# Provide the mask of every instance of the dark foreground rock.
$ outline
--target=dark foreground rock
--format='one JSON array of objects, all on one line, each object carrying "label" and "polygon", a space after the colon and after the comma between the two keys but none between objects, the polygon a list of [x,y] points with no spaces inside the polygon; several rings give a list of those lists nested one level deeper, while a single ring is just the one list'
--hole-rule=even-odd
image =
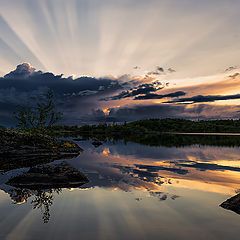
[{"label": "dark foreground rock", "polygon": [[222,208],[233,211],[238,214],[240,214],[240,194],[237,195],[227,200],[220,205]]},{"label": "dark foreground rock", "polygon": [[39,164],[47,163],[56,160],[66,158],[73,158],[78,156],[82,151],[82,150],[78,145],[73,142],[67,141],[62,141],[44,134],[26,132],[24,131],[0,128],[0,170],[7,171],[18,168],[29,167]]},{"label": "dark foreground rock", "polygon": [[34,189],[38,189],[61,188],[65,188],[78,187],[88,182],[89,182],[88,178],[82,173],[71,165],[65,162],[58,164],[48,165],[44,165],[36,166],[32,168],[27,172],[11,179],[5,184],[19,188]]},{"label": "dark foreground rock", "polygon": [[86,141],[88,139],[82,138],[73,138],[74,141]]},{"label": "dark foreground rock", "polygon": [[97,148],[98,147],[102,145],[102,142],[98,141],[99,140],[94,140],[92,143],[93,146]]}]

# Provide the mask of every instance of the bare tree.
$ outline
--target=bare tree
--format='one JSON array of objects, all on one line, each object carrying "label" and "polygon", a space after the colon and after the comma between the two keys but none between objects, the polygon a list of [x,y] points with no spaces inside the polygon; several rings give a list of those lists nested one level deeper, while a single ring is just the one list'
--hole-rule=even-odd
[{"label": "bare tree", "polygon": [[60,112],[56,112],[55,109],[55,105],[53,100],[54,96],[53,92],[51,90],[47,90],[49,91],[45,94],[45,98],[43,102],[40,102],[35,105],[37,106],[27,108],[22,106],[18,106],[18,110],[14,115],[14,116],[17,121],[17,127],[24,129],[40,129],[53,126],[55,124],[62,118],[62,113]]}]

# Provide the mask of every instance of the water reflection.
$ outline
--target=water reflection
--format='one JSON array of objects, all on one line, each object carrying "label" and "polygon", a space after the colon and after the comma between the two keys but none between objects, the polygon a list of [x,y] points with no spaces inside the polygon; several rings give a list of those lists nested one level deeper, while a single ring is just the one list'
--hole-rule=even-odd
[{"label": "water reflection", "polygon": [[146,146],[154,146],[177,147],[183,147],[195,145],[208,146],[231,147],[240,147],[240,139],[239,134],[211,133],[205,133],[201,134],[197,133],[185,134],[178,134],[174,133],[164,134],[160,133],[148,134],[138,135],[140,134],[132,135],[122,135],[118,131],[114,136],[113,132],[109,138],[104,135],[100,134],[94,134],[94,136],[87,135],[86,134],[83,138],[78,140],[89,139],[94,137],[95,141],[99,142],[99,140],[106,142],[106,141],[117,142],[122,141],[122,139],[125,143],[132,142],[137,143]]},{"label": "water reflection", "polygon": [[53,204],[54,200],[54,195],[59,194],[63,191],[61,188],[57,189],[41,189],[35,190],[23,188],[15,188],[4,184],[0,186],[1,190],[8,194],[13,204],[18,205],[22,205],[29,202],[33,209],[38,209],[41,211],[42,215],[42,219],[44,223],[48,223],[50,219],[50,208]]},{"label": "water reflection", "polygon": [[[175,147],[176,148],[142,146],[134,143],[130,143],[118,142],[119,143],[106,142],[101,146],[96,149],[92,147],[91,142],[81,142],[81,145],[86,151],[78,158],[72,161],[73,165],[86,173],[91,181],[83,187],[90,188],[97,186],[107,188],[117,188],[126,191],[131,191],[132,188],[150,190],[157,190],[161,187],[172,184],[175,187],[186,187],[194,189],[206,189],[210,191],[220,192],[226,194],[233,194],[239,186],[240,178],[240,164],[239,160],[240,148],[236,148],[203,146],[193,146],[181,148]],[[211,188],[207,187],[207,184],[211,184]]]},{"label": "water reflection", "polygon": [[43,213],[43,217],[42,218],[44,223],[48,223],[48,222],[50,218],[50,207],[53,203],[54,199],[54,197],[53,193],[57,193],[57,194],[61,193],[61,189],[52,189],[47,192],[41,191],[42,190],[38,191],[34,198],[31,202],[32,205],[33,203],[33,209],[41,209],[42,213]]},{"label": "water reflection", "polygon": [[[223,202],[237,193],[240,188],[240,164],[239,160],[240,152],[239,147],[224,147],[196,145],[183,147],[149,146],[140,145],[136,143],[113,142],[107,141],[95,148],[90,141],[78,141],[79,146],[85,149],[83,153],[75,159],[65,160],[85,175],[90,181],[78,186],[57,186],[45,188],[38,188],[22,187],[5,184],[12,178],[30,170],[28,169],[11,170],[0,175],[0,184],[1,192],[0,207],[2,212],[10,199],[14,202],[11,209],[21,216],[27,215],[26,220],[31,227],[27,228],[22,225],[26,233],[19,239],[24,239],[28,236],[34,236],[36,230],[41,232],[38,239],[49,239],[53,236],[57,239],[79,239],[80,236],[86,239],[118,239],[127,238],[136,239],[159,238],[159,232],[164,239],[203,239],[203,235],[207,239],[233,239],[240,227],[239,216],[235,213],[226,210],[218,206]],[[16,223],[10,239],[14,239],[22,229],[16,227]],[[40,225],[37,219],[49,224]],[[61,164],[61,160],[47,165]],[[47,237],[42,232],[53,233]],[[0,221],[0,227],[4,229],[4,223]],[[35,214],[39,212],[42,214],[41,218]],[[3,191],[8,195],[8,199],[3,195]],[[34,209],[27,214],[29,208]],[[67,226],[67,231],[61,226]],[[13,223],[13,218],[9,217]],[[229,231],[225,232],[226,227]]]},{"label": "water reflection", "polygon": [[6,182],[4,184],[0,185],[1,189],[8,193],[14,204],[20,205],[26,202],[30,198],[32,198],[31,203],[34,209],[40,209],[42,213],[42,218],[44,223],[48,223],[50,216],[50,207],[53,203],[55,194],[59,194],[62,192],[62,188],[67,187],[69,188],[74,187],[80,187],[89,180],[80,172],[71,165],[64,161],[60,163],[48,165],[46,164],[42,165],[38,165],[27,170],[12,177]]},{"label": "water reflection", "polygon": [[50,208],[54,201],[54,194],[59,194],[63,191],[62,190],[61,188],[57,189],[41,190],[35,190],[35,191],[28,189],[15,189],[13,188],[9,193],[13,203],[14,204],[20,205],[28,201],[29,198],[33,198],[32,199],[30,203],[32,205],[33,209],[39,209],[42,213],[42,219],[44,223],[48,223],[50,219]]},{"label": "water reflection", "polygon": [[154,197],[156,197],[160,200],[158,201],[164,201],[168,199],[169,197],[173,200],[175,200],[181,196],[176,195],[172,195],[172,196],[163,192],[150,192],[150,195]]}]

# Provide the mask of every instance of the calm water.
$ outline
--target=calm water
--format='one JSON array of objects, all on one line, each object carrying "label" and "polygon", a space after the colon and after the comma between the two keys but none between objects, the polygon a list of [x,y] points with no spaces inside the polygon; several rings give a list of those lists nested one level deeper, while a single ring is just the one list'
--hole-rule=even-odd
[{"label": "calm water", "polygon": [[91,181],[80,188],[49,190],[40,192],[16,189],[5,184],[10,177],[18,174],[27,169],[14,170],[0,174],[0,239],[12,240],[45,239],[57,240],[66,239],[199,239],[239,239],[240,227],[240,215],[219,207],[221,203],[238,192],[240,188],[240,148],[232,147],[191,146],[182,148],[152,147],[131,143],[125,144],[121,142],[114,143],[108,142],[97,148],[93,147],[90,141],[77,143],[85,150],[79,157],[66,161],[70,163],[88,176]]}]

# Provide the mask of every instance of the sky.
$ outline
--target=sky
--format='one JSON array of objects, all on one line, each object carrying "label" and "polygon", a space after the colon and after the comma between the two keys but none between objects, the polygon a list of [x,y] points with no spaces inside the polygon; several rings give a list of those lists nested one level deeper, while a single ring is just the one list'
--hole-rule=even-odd
[{"label": "sky", "polygon": [[75,125],[91,122],[132,121],[140,119],[173,117],[195,119],[240,118],[240,93],[238,89],[240,84],[240,22],[239,15],[240,1],[235,0],[135,0],[1,0],[0,2],[0,126],[12,123],[12,115],[17,105],[32,106],[50,87],[55,93],[57,107],[64,112],[64,122]]}]

